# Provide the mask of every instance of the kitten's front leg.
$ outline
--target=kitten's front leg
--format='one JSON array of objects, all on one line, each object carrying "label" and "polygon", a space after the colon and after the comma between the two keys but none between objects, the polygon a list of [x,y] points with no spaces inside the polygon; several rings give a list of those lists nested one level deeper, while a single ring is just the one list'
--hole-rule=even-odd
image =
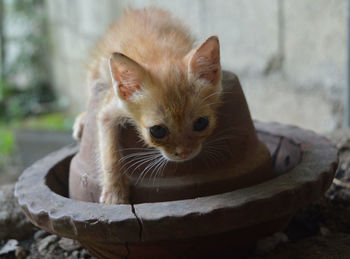
[{"label": "kitten's front leg", "polygon": [[72,135],[75,140],[81,140],[85,123],[86,114],[88,113],[84,112],[80,114],[75,118],[75,119],[73,127],[73,133]]},{"label": "kitten's front leg", "polygon": [[118,150],[118,118],[111,118],[108,114],[108,112],[101,114],[98,119],[98,134],[100,158],[101,162],[102,170],[101,180],[102,192],[100,198],[100,203],[111,204],[122,204],[129,203],[129,185],[126,176],[123,176],[121,172],[118,170],[119,164],[120,154]]},{"label": "kitten's front leg", "polygon": [[111,204],[128,204],[129,202],[129,195],[128,184],[125,180],[125,177],[121,177],[121,178],[117,180],[123,182],[115,185],[109,186],[104,185],[102,188],[102,192],[99,201],[100,203]]}]

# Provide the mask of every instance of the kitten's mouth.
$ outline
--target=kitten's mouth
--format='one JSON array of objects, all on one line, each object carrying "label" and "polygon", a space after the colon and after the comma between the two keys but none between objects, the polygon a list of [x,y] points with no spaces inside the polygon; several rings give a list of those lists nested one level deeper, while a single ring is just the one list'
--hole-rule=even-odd
[{"label": "kitten's mouth", "polygon": [[180,157],[179,155],[175,154],[170,154],[165,152],[161,150],[161,152],[164,158],[168,160],[168,161],[177,162],[179,163],[188,161],[194,158],[199,154],[201,150],[201,146],[199,146],[196,150],[192,151],[188,156],[184,157]]}]

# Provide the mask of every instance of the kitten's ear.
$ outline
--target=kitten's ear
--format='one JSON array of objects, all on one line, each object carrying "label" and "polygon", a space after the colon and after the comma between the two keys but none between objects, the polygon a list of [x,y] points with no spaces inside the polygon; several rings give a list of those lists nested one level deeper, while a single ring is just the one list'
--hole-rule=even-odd
[{"label": "kitten's ear", "polygon": [[188,66],[188,72],[191,77],[195,79],[203,79],[215,87],[219,82],[221,75],[220,55],[220,51],[219,40],[217,36],[211,36],[201,45],[196,49],[192,51],[185,57],[185,61],[187,62]]},{"label": "kitten's ear", "polygon": [[145,77],[146,73],[142,66],[133,60],[124,55],[120,53],[113,53],[109,59],[109,67],[113,83],[113,87],[115,92],[122,100],[127,101],[133,96],[136,92],[141,91],[143,81]]}]

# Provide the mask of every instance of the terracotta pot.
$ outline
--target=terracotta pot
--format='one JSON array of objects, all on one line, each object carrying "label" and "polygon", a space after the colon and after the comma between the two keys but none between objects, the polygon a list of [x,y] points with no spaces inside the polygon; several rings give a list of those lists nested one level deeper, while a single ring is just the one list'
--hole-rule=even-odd
[{"label": "terracotta pot", "polygon": [[[225,192],[262,182],[273,177],[270,155],[268,149],[257,137],[255,130],[243,92],[238,79],[234,74],[224,71],[222,84],[224,91],[223,104],[219,107],[217,128],[205,143],[214,143],[215,155],[206,151],[205,144],[200,154],[195,158],[187,162],[179,163],[169,162],[162,172],[162,177],[155,177],[156,173],[150,169],[147,174],[141,174],[149,164],[132,163],[131,159],[125,159],[121,167],[128,170],[126,175],[130,180],[130,189],[131,203],[155,202],[193,198]],[[99,181],[100,169],[97,145],[98,141],[97,136],[96,113],[103,97],[98,89],[105,88],[102,83],[97,83],[89,105],[88,114],[79,151],[72,161],[70,171],[70,197],[78,200],[98,202],[101,191]],[[121,157],[140,150],[136,148],[144,148],[134,128],[130,125],[120,128],[120,135],[118,141]]]},{"label": "terracotta pot", "polygon": [[[229,152],[222,152],[219,161],[210,161],[202,154],[191,162],[178,165],[177,170],[171,165],[165,169],[165,176],[154,179],[150,176],[142,181],[137,182],[137,171],[131,181],[131,204],[123,205],[106,205],[95,203],[98,199],[100,192],[98,177],[99,171],[96,162],[96,132],[95,111],[101,97],[96,90],[94,100],[90,105],[81,146],[69,146],[47,156],[30,167],[23,173],[16,185],[15,194],[26,214],[35,225],[48,231],[59,235],[77,240],[97,258],[182,258],[227,255],[236,256],[238,252],[253,246],[258,239],[282,230],[296,212],[324,193],[331,184],[338,163],[337,150],[328,140],[312,132],[295,127],[272,123],[253,123],[241,88],[236,77],[231,74],[225,74],[224,80],[225,94],[224,104],[221,108],[218,127],[213,137],[220,134],[220,130],[233,127],[244,134],[222,143]],[[129,126],[120,133],[119,144],[121,149],[138,146],[134,130]]]},{"label": "terracotta pot", "polygon": [[310,131],[300,129],[296,127],[277,124],[256,123],[259,138],[266,143],[273,155],[274,178],[256,185],[224,193],[191,199],[130,205],[115,205],[111,206],[75,200],[68,198],[68,189],[69,169],[71,160],[78,150],[79,146],[69,146],[47,156],[23,172],[15,188],[15,195],[26,214],[35,225],[55,234],[77,240],[94,255],[100,258],[162,258],[182,258],[209,255],[216,256],[221,254],[236,255],[237,251],[251,246],[260,238],[282,230],[296,212],[324,193],[331,184],[338,162],[336,148],[326,139]]}]

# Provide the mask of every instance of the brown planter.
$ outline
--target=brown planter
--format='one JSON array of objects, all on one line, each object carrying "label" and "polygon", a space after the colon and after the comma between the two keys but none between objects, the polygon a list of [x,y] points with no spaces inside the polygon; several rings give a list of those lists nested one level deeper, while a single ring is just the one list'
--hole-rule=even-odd
[{"label": "brown planter", "polygon": [[[224,71],[222,83],[224,92],[221,104],[217,111],[218,116],[216,129],[204,143],[203,151],[192,160],[180,163],[168,163],[160,177],[155,178],[150,169],[147,174],[141,174],[149,164],[138,164],[126,158],[120,168],[130,168],[128,174],[130,185],[130,200],[132,204],[188,199],[221,193],[253,185],[274,177],[274,173],[271,166],[271,159],[269,151],[265,145],[258,139],[239,80],[234,74]],[[70,165],[69,196],[75,199],[83,201],[98,202],[101,191],[99,181],[101,167],[97,162],[98,147],[96,113],[103,99],[100,90],[92,93],[79,152],[75,155]],[[116,140],[121,158],[132,154],[144,147],[140,141],[138,135],[131,124],[120,128],[119,134]],[[106,88],[102,83],[97,82],[93,89]],[[214,159],[207,151],[214,148]],[[205,146],[214,143],[214,147]]]},{"label": "brown planter", "polygon": [[79,146],[69,146],[47,156],[33,165],[24,172],[16,185],[15,194],[19,203],[33,223],[39,227],[56,234],[77,240],[94,255],[101,258],[177,258],[198,257],[207,255],[232,254],[238,250],[252,246],[260,238],[282,230],[297,211],[324,193],[331,183],[337,166],[337,150],[328,140],[312,132],[295,127],[272,123],[256,123],[258,136],[268,147],[273,157],[274,177],[261,183],[227,192],[196,198],[180,200],[124,205],[105,205],[75,200],[68,198],[68,189],[69,169],[71,160],[78,150]]}]

